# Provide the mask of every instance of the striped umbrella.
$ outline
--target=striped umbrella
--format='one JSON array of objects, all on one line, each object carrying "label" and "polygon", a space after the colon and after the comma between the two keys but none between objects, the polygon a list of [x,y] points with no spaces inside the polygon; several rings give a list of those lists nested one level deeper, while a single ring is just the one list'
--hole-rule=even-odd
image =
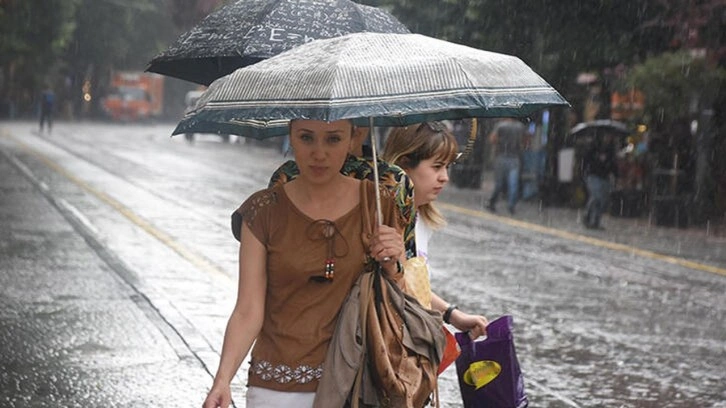
[{"label": "striped umbrella", "polygon": [[173,133],[227,133],[258,138],[285,135],[289,119],[302,118],[330,121],[349,119],[360,125],[401,126],[426,121],[478,117],[527,116],[547,106],[568,105],[565,99],[543,79],[517,57],[477,49],[417,34],[354,33],[340,37],[310,42],[253,65],[238,70],[213,82],[199,100],[197,106],[182,119]]}]

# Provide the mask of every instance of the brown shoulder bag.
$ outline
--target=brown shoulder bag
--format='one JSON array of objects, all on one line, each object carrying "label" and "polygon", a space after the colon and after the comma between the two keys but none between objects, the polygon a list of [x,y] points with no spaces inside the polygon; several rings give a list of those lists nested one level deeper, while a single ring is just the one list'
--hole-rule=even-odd
[{"label": "brown shoulder bag", "polygon": [[[365,332],[366,344],[365,354],[371,378],[378,391],[379,402],[382,407],[408,407],[421,408],[433,398],[434,405],[438,406],[437,383],[437,371],[446,343],[446,339],[441,328],[443,324],[441,312],[425,309],[416,298],[403,292],[396,283],[385,277],[379,265],[371,263],[373,271],[365,274],[361,282],[360,303],[361,321],[365,322],[362,328]],[[364,202],[363,213],[364,241],[372,231],[373,212],[366,210],[370,207]],[[362,373],[361,368],[354,389],[353,396],[357,396]],[[353,407],[358,398],[353,398]]]}]

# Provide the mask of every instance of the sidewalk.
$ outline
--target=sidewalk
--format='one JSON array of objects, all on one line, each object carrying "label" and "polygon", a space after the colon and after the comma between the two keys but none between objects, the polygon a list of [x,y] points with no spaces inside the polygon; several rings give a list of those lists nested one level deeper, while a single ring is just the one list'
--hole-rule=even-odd
[{"label": "sidewalk", "polygon": [[[723,221],[705,226],[692,226],[688,228],[679,228],[658,226],[650,220],[648,214],[638,218],[618,217],[606,214],[602,217],[605,230],[596,230],[586,229],[580,222],[583,209],[577,209],[565,207],[545,206],[536,198],[526,201],[520,201],[517,205],[515,215],[510,216],[501,197],[498,203],[499,211],[493,215],[503,219],[508,218],[610,242],[625,245],[630,247],[720,268],[726,268],[726,225]],[[482,187],[478,190],[458,188],[450,184],[445,188],[440,197],[440,201],[469,209],[489,213],[486,206],[493,187],[492,173],[485,173]]]}]

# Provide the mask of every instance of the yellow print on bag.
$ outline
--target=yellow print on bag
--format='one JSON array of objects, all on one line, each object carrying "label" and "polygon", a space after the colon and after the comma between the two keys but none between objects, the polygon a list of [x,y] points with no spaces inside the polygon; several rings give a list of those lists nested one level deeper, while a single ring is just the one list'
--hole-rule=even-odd
[{"label": "yellow print on bag", "polygon": [[473,362],[466,371],[463,379],[466,384],[473,386],[478,390],[492,381],[501,373],[501,365],[495,361],[487,360]]}]

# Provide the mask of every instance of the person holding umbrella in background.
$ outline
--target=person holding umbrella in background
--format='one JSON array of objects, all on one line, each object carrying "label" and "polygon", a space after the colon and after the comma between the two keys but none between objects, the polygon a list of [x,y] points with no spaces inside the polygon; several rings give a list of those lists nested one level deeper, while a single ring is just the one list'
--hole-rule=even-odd
[{"label": "person holding umbrella in background", "polygon": [[618,170],[616,160],[616,148],[613,139],[613,135],[607,131],[602,134],[596,135],[594,143],[586,153],[583,159],[583,172],[585,176],[586,186],[589,198],[586,204],[585,213],[583,221],[584,226],[589,229],[604,229],[601,224],[601,220],[602,214],[605,210],[611,189],[610,176],[618,177]]}]

